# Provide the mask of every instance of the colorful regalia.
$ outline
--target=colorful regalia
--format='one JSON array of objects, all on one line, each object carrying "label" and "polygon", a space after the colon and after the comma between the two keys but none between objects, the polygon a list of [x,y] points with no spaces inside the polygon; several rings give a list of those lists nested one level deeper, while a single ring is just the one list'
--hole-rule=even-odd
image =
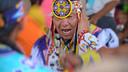
[{"label": "colorful regalia", "polygon": [[[32,58],[38,60],[41,64],[46,65],[50,67],[56,72],[63,72],[64,69],[62,64],[61,63],[60,58],[65,54],[69,53],[73,53],[75,55],[79,55],[81,59],[81,61],[85,64],[95,63],[101,61],[101,58],[97,50],[104,46],[106,44],[99,45],[99,40],[97,39],[99,34],[102,33],[102,29],[97,27],[94,25],[90,24],[89,26],[89,30],[88,30],[85,28],[78,33],[77,31],[75,32],[73,38],[64,42],[62,37],[57,33],[53,24],[52,24],[51,28],[48,33],[48,34],[43,36],[39,39],[38,39],[33,47],[32,52]],[[80,5],[79,1],[61,0],[54,0],[53,5],[53,15],[58,18],[63,18],[61,19],[68,17],[72,11],[71,7],[73,6],[74,10],[78,13],[78,19],[81,12],[80,7],[81,9],[81,3]],[[78,27],[77,28],[78,30]]]}]

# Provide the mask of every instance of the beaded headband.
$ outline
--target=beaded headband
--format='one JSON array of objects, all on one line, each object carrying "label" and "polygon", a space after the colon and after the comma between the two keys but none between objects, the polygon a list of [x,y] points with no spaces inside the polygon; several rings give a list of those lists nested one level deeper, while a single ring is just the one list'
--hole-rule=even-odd
[{"label": "beaded headband", "polygon": [[52,5],[53,9],[52,11],[54,16],[58,18],[63,18],[61,19],[68,17],[73,11],[78,13],[82,13],[81,12],[80,8],[82,8],[82,6],[80,2],[81,1],[77,1],[63,0],[54,0]]}]

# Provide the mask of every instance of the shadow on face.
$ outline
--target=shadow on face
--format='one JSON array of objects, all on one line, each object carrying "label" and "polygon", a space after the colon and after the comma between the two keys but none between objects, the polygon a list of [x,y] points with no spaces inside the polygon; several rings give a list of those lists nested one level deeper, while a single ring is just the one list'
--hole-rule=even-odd
[{"label": "shadow on face", "polygon": [[71,15],[66,18],[62,19],[54,17],[53,18],[53,23],[55,26],[56,31],[60,34],[60,36],[64,38],[65,39],[71,39],[76,31],[76,29],[78,22],[78,18],[76,13],[72,13]]}]

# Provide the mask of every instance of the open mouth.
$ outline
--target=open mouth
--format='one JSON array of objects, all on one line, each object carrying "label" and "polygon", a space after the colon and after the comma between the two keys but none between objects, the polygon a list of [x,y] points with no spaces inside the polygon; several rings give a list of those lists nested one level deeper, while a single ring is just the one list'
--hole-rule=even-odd
[{"label": "open mouth", "polygon": [[72,29],[62,29],[62,31],[65,35],[66,34],[70,33]]}]

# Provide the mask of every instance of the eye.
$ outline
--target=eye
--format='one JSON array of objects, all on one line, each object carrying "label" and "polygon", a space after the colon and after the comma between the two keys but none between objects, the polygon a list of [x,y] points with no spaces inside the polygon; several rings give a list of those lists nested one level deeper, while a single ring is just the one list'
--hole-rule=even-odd
[{"label": "eye", "polygon": [[58,21],[62,19],[54,17],[54,19]]},{"label": "eye", "polygon": [[70,18],[74,16],[68,16]]}]

